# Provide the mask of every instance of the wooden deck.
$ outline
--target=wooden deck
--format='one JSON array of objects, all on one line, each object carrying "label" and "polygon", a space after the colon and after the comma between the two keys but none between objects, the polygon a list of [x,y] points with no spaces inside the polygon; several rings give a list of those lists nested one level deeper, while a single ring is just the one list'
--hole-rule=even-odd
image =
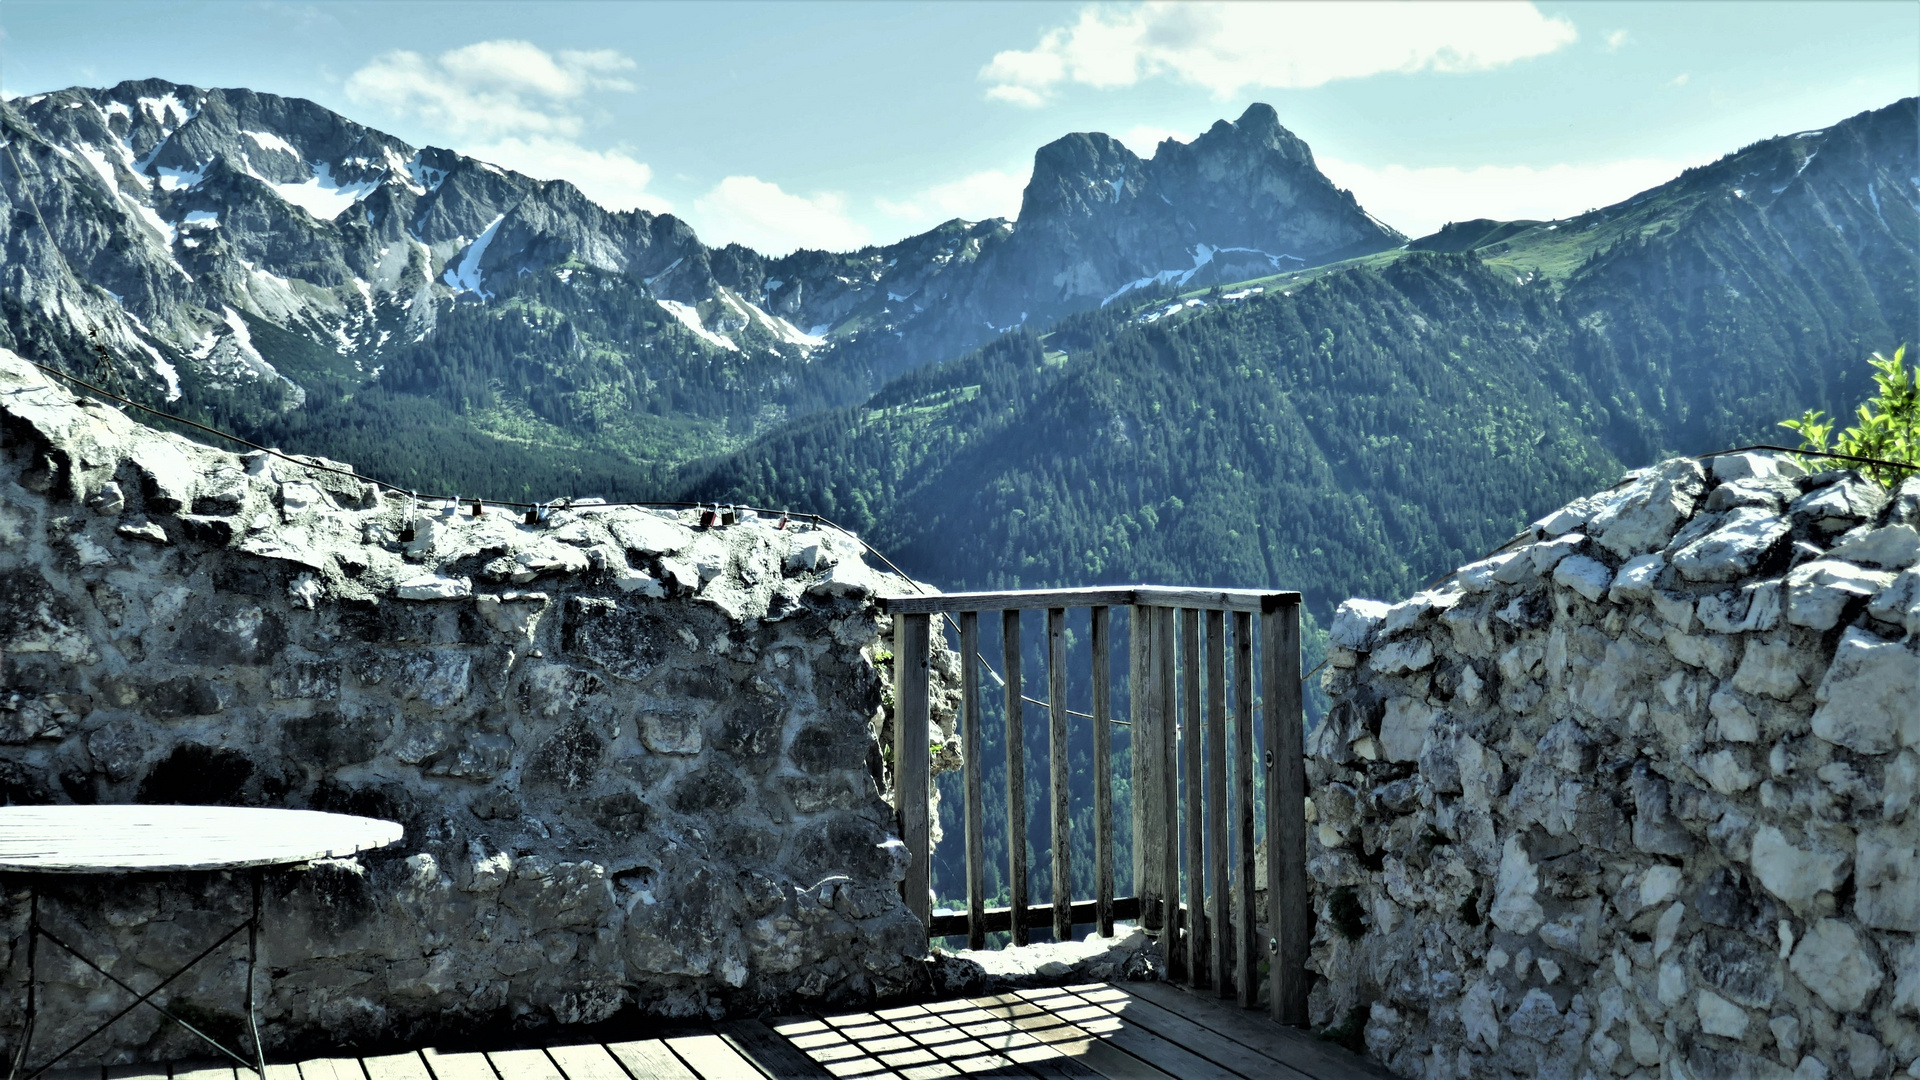
[{"label": "wooden deck", "polygon": [[[854,1014],[722,1022],[653,1039],[485,1052],[444,1053],[434,1050],[364,1058],[326,1058],[269,1066],[267,1080],[814,1080],[933,1080],[950,1077],[991,1077],[1024,1080],[1391,1080],[1389,1073],[1335,1045],[1272,1022],[1263,1015],[1161,983],[1127,983],[1030,990]],[[250,1071],[201,1064],[58,1070],[47,1080],[247,1080]]]}]

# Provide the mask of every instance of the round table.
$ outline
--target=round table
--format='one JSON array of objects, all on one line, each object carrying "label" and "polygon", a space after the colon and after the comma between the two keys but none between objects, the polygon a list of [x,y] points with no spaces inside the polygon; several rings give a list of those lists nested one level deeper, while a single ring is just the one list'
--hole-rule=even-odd
[{"label": "round table", "polygon": [[[26,1020],[11,1065],[9,1080],[17,1080],[25,1063],[37,1015],[37,943],[43,937],[136,998],[133,1002],[26,1076],[32,1080],[144,1003],[242,1065],[264,1074],[264,1056],[256,1021],[253,991],[261,921],[262,869],[353,855],[397,843],[404,832],[399,824],[384,820],[315,811],[213,806],[139,805],[0,806],[0,873],[110,876],[143,873],[251,870],[252,906],[250,917],[144,993],[135,990],[40,925],[38,887],[31,890]],[[255,1045],[251,1061],[155,1002],[150,998],[243,931],[248,935],[246,995],[249,1026]]]}]

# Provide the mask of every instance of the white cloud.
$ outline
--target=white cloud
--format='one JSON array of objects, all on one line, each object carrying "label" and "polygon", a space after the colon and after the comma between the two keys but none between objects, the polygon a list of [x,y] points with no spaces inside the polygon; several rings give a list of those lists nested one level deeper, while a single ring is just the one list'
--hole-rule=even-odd
[{"label": "white cloud", "polygon": [[1530,3],[1434,2],[1396,3],[1319,0],[1275,4],[1177,3],[1156,1],[1133,7],[1087,6],[1075,23],[1048,31],[1033,49],[1001,51],[981,70],[989,98],[1027,107],[1042,105],[1063,82],[1110,90],[1161,75],[1206,88],[1222,99],[1248,88],[1311,88],[1336,80],[1392,72],[1461,72],[1487,70],[1556,51],[1577,39],[1576,27],[1564,17],[1547,17]]},{"label": "white cloud", "polygon": [[750,176],[729,176],[695,201],[689,218],[705,243],[716,246],[735,241],[765,254],[779,256],[800,248],[850,251],[871,243],[870,233],[848,215],[844,198],[836,193],[821,193],[809,197],[786,192],[776,184]]},{"label": "white cloud", "polygon": [[1604,39],[1604,47],[1606,52],[1614,52],[1621,48],[1629,39],[1629,31],[1622,29],[1609,32]]},{"label": "white cloud", "polygon": [[956,180],[935,185],[902,201],[876,199],[876,206],[887,216],[915,222],[921,227],[929,227],[957,217],[974,221],[995,217],[1016,218],[1021,205],[1023,192],[1031,176],[1030,170],[1018,173],[995,170],[984,170]]},{"label": "white cloud", "polygon": [[344,86],[350,100],[410,114],[451,133],[490,136],[531,132],[575,136],[582,129],[576,102],[590,90],[630,91],[632,84],[614,73],[635,68],[635,61],[611,50],[548,52],[526,41],[495,40],[474,43],[428,58],[406,49],[383,54],[348,77]]},{"label": "white cloud", "polygon": [[1686,85],[1690,79],[1690,73],[1683,72],[1674,77],[1669,84],[1674,87],[1678,87]]},{"label": "white cloud", "polygon": [[1156,152],[1159,145],[1163,140],[1170,139],[1183,144],[1191,141],[1194,137],[1193,133],[1149,125],[1138,125],[1117,136],[1119,140],[1137,155],[1144,158],[1151,158]]},{"label": "white cloud", "polygon": [[578,140],[586,125],[581,114],[588,93],[633,91],[634,86],[620,74],[636,68],[634,60],[612,50],[563,50],[551,53],[525,41],[504,39],[478,42],[428,57],[406,50],[385,53],[349,75],[344,86],[351,101],[406,117],[461,144],[462,152],[543,179],[563,179],[575,184],[591,199],[610,209],[667,209],[666,201],[645,193],[652,170],[623,149],[590,149]]},{"label": "white cloud", "polygon": [[544,180],[564,179],[577,187],[590,199],[611,211],[642,209],[658,213],[671,210],[670,202],[645,190],[652,178],[651,167],[619,149],[594,150],[567,139],[536,135],[523,137],[511,136],[465,149],[471,156]]},{"label": "white cloud", "polygon": [[1398,165],[1377,168],[1321,156],[1316,163],[1335,184],[1350,189],[1364,208],[1379,219],[1415,237],[1434,232],[1445,223],[1479,218],[1548,220],[1573,216],[1590,209],[1616,203],[1677,176],[1685,168],[1705,162],[1646,158],[1627,159],[1591,165],[1440,167],[1410,168]]}]

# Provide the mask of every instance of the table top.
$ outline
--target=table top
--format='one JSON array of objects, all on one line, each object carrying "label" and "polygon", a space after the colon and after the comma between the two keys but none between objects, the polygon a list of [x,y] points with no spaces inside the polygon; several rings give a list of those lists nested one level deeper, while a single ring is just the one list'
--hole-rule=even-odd
[{"label": "table top", "polygon": [[402,825],[384,820],[318,811],[214,806],[145,805],[53,805],[0,807],[0,872],[87,874],[216,870],[296,864],[332,857],[342,857],[396,843],[403,837]]}]

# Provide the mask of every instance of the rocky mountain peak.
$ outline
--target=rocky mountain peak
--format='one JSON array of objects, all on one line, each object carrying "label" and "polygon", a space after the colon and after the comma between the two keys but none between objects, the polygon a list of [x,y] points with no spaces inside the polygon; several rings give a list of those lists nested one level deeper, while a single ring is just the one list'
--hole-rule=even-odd
[{"label": "rocky mountain peak", "polygon": [[1111,137],[1097,132],[1075,133],[1051,142],[1036,152],[1033,176],[1024,195],[1017,231],[1008,243],[1011,289],[1000,308],[986,315],[990,324],[1019,321],[1037,309],[1050,312],[1110,301],[1132,290],[1163,284],[1192,285],[1245,279],[1396,246],[1406,238],[1372,218],[1316,169],[1308,145],[1282,126],[1272,106],[1255,103],[1235,122],[1220,121],[1188,144],[1166,140],[1145,160]]},{"label": "rocky mountain peak", "polygon": [[1030,225],[1049,216],[1064,213],[1090,213],[1100,204],[1117,203],[1125,198],[1130,181],[1136,195],[1143,177],[1142,159],[1116,139],[1098,131],[1064,135],[1036,151],[1032,178],[1025,190],[1018,221]]}]

